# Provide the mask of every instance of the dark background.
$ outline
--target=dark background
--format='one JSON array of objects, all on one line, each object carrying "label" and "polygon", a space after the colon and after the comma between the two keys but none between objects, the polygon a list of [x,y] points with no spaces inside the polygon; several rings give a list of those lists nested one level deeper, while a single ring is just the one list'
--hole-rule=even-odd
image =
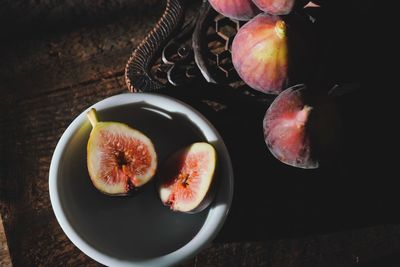
[{"label": "dark background", "polygon": [[[391,96],[396,89],[388,62],[392,62],[390,24],[383,14],[387,7],[373,1],[326,1],[324,10],[317,12],[320,39],[318,53],[323,63],[316,73],[330,83],[346,84],[353,81],[359,84],[358,89],[342,98],[340,104],[346,132],[340,168],[326,168],[316,171],[305,171],[287,167],[273,159],[253,136],[261,133],[256,126],[264,114],[265,106],[239,100],[240,106],[229,110],[222,119],[208,114],[227,142],[235,166],[235,194],[231,212],[224,227],[213,244],[184,265],[193,266],[398,266],[400,251],[400,217],[397,210],[400,198],[396,184],[397,173],[394,154],[396,139],[392,124],[397,124],[395,98]],[[48,195],[48,171],[52,153],[59,138],[69,124],[82,110],[105,97],[126,91],[123,74],[125,65],[130,53],[152,27],[163,11],[164,1],[115,0],[107,1],[6,1],[0,2],[0,210],[13,266],[99,265],[78,250],[65,236],[54,217]],[[187,1],[189,18],[198,11],[199,1]],[[183,95],[173,90],[167,91],[190,103],[196,96]],[[0,258],[0,265],[7,262],[5,252]],[[0,251],[5,251],[4,234]]]}]

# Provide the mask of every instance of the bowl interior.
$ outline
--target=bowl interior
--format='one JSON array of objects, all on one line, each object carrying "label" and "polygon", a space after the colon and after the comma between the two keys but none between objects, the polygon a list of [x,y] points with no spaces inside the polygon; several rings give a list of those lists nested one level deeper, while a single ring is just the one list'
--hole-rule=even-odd
[{"label": "bowl interior", "polygon": [[[82,121],[68,139],[59,161],[56,184],[59,200],[64,214],[69,223],[81,239],[101,253],[111,257],[126,260],[148,259],[168,254],[180,248],[190,241],[200,231],[208,216],[210,208],[196,214],[185,214],[172,212],[162,204],[157,195],[154,180],[134,196],[128,197],[110,197],[99,192],[92,184],[88,174],[86,163],[86,145],[91,129],[88,119]],[[158,155],[158,165],[162,164],[168,155],[181,148],[193,142],[200,141],[209,141],[204,134],[185,114],[177,112],[169,112],[145,102],[138,102],[97,110],[101,121],[117,121],[125,123],[141,131],[149,137],[153,142]],[[228,166],[221,166],[218,175],[227,176]]]}]

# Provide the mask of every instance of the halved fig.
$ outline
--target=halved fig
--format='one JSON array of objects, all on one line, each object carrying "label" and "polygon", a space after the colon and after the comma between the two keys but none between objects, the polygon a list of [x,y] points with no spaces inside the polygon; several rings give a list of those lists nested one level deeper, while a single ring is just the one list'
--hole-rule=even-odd
[{"label": "halved fig", "polygon": [[93,127],[87,145],[87,164],[90,177],[94,186],[103,193],[114,196],[123,195],[129,195],[131,190],[142,186],[148,182],[154,176],[157,166],[157,156],[153,145],[150,139],[138,130],[132,128],[125,124],[117,122],[100,122],[98,121],[95,109],[91,109],[88,113],[88,117]]},{"label": "halved fig", "polygon": [[168,206],[173,210],[188,213],[194,213],[202,211],[211,203],[214,194],[214,175],[216,167],[216,162],[217,156],[214,147],[208,143],[202,142],[198,142],[176,152],[169,157],[165,163],[160,173],[160,184],[158,189],[160,198],[164,205]]}]

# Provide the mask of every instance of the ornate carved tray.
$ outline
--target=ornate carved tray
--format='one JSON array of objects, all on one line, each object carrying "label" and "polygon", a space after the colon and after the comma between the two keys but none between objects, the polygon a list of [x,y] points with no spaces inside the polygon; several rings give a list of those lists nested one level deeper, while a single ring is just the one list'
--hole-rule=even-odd
[{"label": "ornate carved tray", "polygon": [[[231,60],[231,44],[236,33],[244,22],[236,21],[218,14],[212,9],[206,0],[202,4],[198,16],[184,23],[184,4],[178,0],[168,0],[163,15],[153,29],[133,52],[126,65],[125,77],[128,88],[131,92],[143,91],[148,92],[160,92],[168,86],[179,86],[203,82],[222,85],[227,85],[233,88],[239,88],[246,94],[258,94],[243,83],[234,69]],[[257,96],[268,98],[266,95],[260,94]]]}]

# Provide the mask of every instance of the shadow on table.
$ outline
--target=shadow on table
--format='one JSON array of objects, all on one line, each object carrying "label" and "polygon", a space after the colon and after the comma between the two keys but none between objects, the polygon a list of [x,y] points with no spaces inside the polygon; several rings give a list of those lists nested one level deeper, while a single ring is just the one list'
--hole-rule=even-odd
[{"label": "shadow on table", "polygon": [[[343,149],[336,164],[315,170],[305,170],[288,166],[275,159],[268,150],[263,139],[262,121],[269,104],[268,100],[258,101],[253,97],[241,95],[232,88],[215,85],[204,84],[191,88],[170,88],[165,92],[190,104],[199,110],[211,121],[221,134],[230,152],[234,168],[235,191],[231,211],[225,224],[217,239],[221,241],[256,240],[307,235],[313,233],[322,233],[362,227],[378,224],[400,222],[400,217],[395,211],[400,198],[396,191],[394,175],[386,161],[386,133],[373,125],[370,118],[380,114],[375,94],[369,94],[369,88],[365,87],[344,97],[338,101],[343,119],[344,132]],[[209,104],[210,99],[225,107],[215,112]],[[192,90],[189,97],[186,90]]]},{"label": "shadow on table", "polygon": [[400,259],[398,255],[399,254],[391,254],[393,255],[388,255],[377,259],[368,263],[362,263],[356,264],[353,266],[362,267],[372,267],[379,266],[392,267],[396,267],[400,266]]}]

